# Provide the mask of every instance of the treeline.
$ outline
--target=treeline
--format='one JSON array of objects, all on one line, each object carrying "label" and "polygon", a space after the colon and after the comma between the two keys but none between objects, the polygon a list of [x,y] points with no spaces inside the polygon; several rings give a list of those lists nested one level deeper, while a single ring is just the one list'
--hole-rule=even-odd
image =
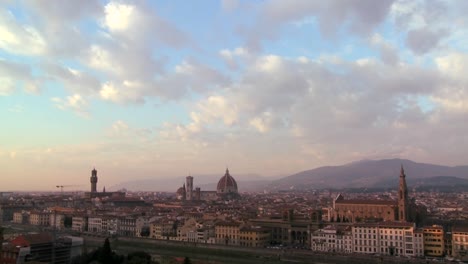
[{"label": "treeline", "polygon": [[[151,255],[143,251],[138,251],[130,253],[126,256],[117,254],[111,250],[109,239],[106,238],[102,247],[88,253],[85,253],[72,259],[71,263],[74,264],[159,264],[159,262],[152,260]],[[183,263],[185,264],[189,264],[191,263],[190,259],[186,257]]]}]

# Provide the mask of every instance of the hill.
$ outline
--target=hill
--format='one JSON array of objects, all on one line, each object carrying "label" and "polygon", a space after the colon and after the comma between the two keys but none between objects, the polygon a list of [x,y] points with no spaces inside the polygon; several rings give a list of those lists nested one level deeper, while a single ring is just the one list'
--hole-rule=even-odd
[{"label": "hill", "polygon": [[407,176],[407,182],[409,186],[439,184],[447,185],[461,183],[465,184],[468,179],[468,166],[456,166],[454,167],[414,162],[414,161],[402,159],[385,159],[383,160],[365,160],[351,163],[340,166],[327,166],[305,171],[274,181],[269,185],[269,189],[299,189],[346,188],[397,188],[400,171],[400,166],[403,165]]}]

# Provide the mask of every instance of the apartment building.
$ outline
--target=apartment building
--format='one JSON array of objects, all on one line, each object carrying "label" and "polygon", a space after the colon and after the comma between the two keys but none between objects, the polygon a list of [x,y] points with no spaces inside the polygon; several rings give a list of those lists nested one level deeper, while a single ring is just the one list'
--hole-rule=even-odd
[{"label": "apartment building", "polygon": [[30,213],[29,223],[32,225],[41,226],[49,226],[50,220],[50,218],[49,213],[45,212],[34,211]]},{"label": "apartment building", "polygon": [[353,252],[357,253],[372,254],[397,255],[404,256],[418,256],[418,252],[415,252],[415,248],[419,248],[422,247],[421,243],[421,239],[415,239],[415,224],[407,222],[382,222],[380,223],[372,223],[356,224],[352,227],[353,241]]},{"label": "apartment building", "polygon": [[72,217],[72,230],[78,232],[83,232],[88,230],[88,217],[84,215],[77,215]]},{"label": "apartment building", "polygon": [[452,256],[457,259],[464,261],[468,261],[468,227],[466,226],[463,227],[459,226],[454,226],[452,229]]},{"label": "apartment building", "polygon": [[240,233],[241,223],[232,221],[223,221],[215,224],[216,243],[218,244],[231,245],[239,245],[239,239]]},{"label": "apartment building", "polygon": [[345,227],[341,226],[341,227],[331,225],[321,229],[319,229],[313,232],[311,238],[311,248],[313,251],[332,252],[336,252],[349,253],[353,252],[353,248],[352,239],[353,239],[351,227],[347,226]]},{"label": "apartment building", "polygon": [[440,257],[444,256],[444,247],[445,249],[444,240],[444,230],[442,226],[437,225],[433,225],[431,226],[427,226],[423,228],[424,242],[424,254],[425,256],[436,257]]},{"label": "apartment building", "polygon": [[268,244],[269,244],[270,237],[270,233],[269,229],[264,228],[257,226],[251,226],[249,227],[244,227],[240,228],[239,237],[239,245],[241,246],[252,247],[264,247]]}]

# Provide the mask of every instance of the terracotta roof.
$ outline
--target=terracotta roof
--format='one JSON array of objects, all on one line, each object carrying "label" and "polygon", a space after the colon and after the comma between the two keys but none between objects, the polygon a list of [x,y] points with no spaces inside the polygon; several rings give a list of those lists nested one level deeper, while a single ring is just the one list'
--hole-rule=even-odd
[{"label": "terracotta roof", "polygon": [[19,236],[12,240],[11,243],[16,246],[22,246],[20,247],[30,246],[36,244],[50,243],[52,242],[52,238],[51,234],[47,233],[40,233],[38,234],[31,234]]},{"label": "terracotta roof", "polygon": [[229,174],[229,170],[227,168],[225,174],[219,181],[217,185],[217,190],[225,190],[229,188],[234,188],[236,191],[237,189],[237,184],[234,178]]},{"label": "terracotta roof", "polygon": [[334,202],[337,204],[351,204],[370,205],[397,205],[397,202],[392,200],[374,200],[356,199],[350,199],[348,200],[339,200]]},{"label": "terracotta roof", "polygon": [[466,232],[464,233],[468,232],[468,226],[453,226],[452,228],[452,232]]},{"label": "terracotta roof", "polygon": [[414,223],[410,222],[406,222],[388,221],[384,221],[386,222],[368,223],[358,223],[354,224],[354,227],[414,227]]}]

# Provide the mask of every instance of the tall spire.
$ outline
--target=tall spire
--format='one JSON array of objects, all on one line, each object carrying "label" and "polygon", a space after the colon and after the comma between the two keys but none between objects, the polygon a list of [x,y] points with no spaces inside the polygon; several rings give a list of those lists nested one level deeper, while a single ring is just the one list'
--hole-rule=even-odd
[{"label": "tall spire", "polygon": [[399,218],[400,221],[409,221],[409,215],[408,217],[409,207],[409,203],[407,187],[406,180],[406,176],[404,170],[403,165],[401,165],[400,173],[399,190],[398,200]]}]

